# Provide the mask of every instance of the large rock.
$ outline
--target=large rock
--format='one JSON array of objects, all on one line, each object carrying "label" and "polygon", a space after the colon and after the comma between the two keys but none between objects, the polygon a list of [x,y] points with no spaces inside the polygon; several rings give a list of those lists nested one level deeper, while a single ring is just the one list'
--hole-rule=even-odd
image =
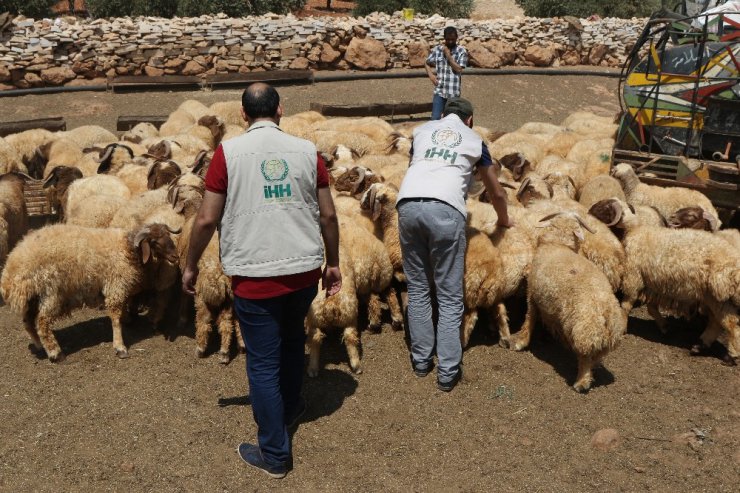
[{"label": "large rock", "polygon": [[159,68],[148,65],[144,67],[144,73],[148,76],[152,77],[156,77],[163,76],[164,74],[164,69]]},{"label": "large rock", "polygon": [[323,63],[329,64],[333,63],[340,58],[341,54],[338,50],[336,50],[328,43],[324,42],[322,45],[320,60]]},{"label": "large rock", "polygon": [[616,429],[606,428],[608,429],[602,429],[593,434],[591,441],[591,446],[596,449],[603,451],[610,451],[618,447],[621,442],[620,435]]},{"label": "large rock", "polygon": [[567,50],[561,57],[561,64],[569,66],[581,64],[581,58],[579,54],[574,50]]},{"label": "large rock", "polygon": [[588,57],[588,63],[591,65],[598,65],[604,57],[608,51],[608,47],[602,44],[593,46],[590,51]]},{"label": "large rock", "polygon": [[11,80],[11,73],[9,69],[5,66],[0,66],[0,82],[5,82]]},{"label": "large rock", "polygon": [[516,58],[516,49],[508,43],[498,40],[491,40],[484,43],[476,41],[469,43],[466,47],[469,53],[470,65],[475,67],[488,68],[496,68],[513,63]]},{"label": "large rock", "polygon": [[388,54],[383,43],[368,36],[363,39],[357,38],[353,38],[347,48],[345,55],[345,59],[350,63],[356,67],[365,70],[373,69],[380,70],[385,69],[389,58]]},{"label": "large rock", "polygon": [[303,57],[297,57],[297,58],[293,60],[289,66],[289,69],[296,70],[305,70],[309,68],[309,61],[307,58]]},{"label": "large rock", "polygon": [[167,60],[164,64],[165,68],[168,69],[175,69],[175,70],[179,69],[184,65],[186,64],[186,60],[185,60],[181,58],[174,58]]},{"label": "large rock", "polygon": [[49,85],[61,85],[68,81],[76,78],[77,76],[73,70],[68,67],[53,67],[48,69],[41,71],[40,76],[45,83]]},{"label": "large rock", "polygon": [[185,66],[182,71],[182,75],[199,75],[205,72],[205,68],[200,64],[194,60],[190,60]]},{"label": "large rock", "polygon": [[413,42],[408,44],[408,50],[409,66],[413,68],[422,67],[425,65],[426,58],[428,57],[430,49],[429,45],[424,41],[419,42]]},{"label": "large rock", "polygon": [[547,67],[551,65],[556,56],[555,50],[551,47],[547,47],[535,45],[531,45],[527,47],[523,56],[525,60],[537,66]]}]

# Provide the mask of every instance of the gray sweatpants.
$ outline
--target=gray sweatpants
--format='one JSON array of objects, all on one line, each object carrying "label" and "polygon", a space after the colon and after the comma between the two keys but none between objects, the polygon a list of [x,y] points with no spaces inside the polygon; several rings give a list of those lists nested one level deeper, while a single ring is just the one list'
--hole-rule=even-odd
[{"label": "gray sweatpants", "polygon": [[439,313],[436,337],[438,364],[438,381],[449,382],[457,373],[462,357],[460,331],[464,309],[463,292],[464,257],[466,245],[465,228],[465,218],[458,210],[447,204],[426,199],[422,201],[404,201],[398,207],[399,231],[404,271],[408,286],[408,321],[411,344],[411,360],[416,369],[425,369],[431,366],[435,341],[435,330],[432,317],[431,286],[435,286]]}]

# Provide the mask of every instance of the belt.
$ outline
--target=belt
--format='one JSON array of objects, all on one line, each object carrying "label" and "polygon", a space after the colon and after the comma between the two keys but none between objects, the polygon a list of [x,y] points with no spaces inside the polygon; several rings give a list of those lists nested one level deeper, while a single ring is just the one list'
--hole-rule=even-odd
[{"label": "belt", "polygon": [[428,202],[433,202],[440,203],[446,205],[450,205],[446,202],[435,198],[421,197],[415,197],[411,198],[405,198],[400,201],[399,204],[400,205],[407,202],[419,202],[423,203]]}]

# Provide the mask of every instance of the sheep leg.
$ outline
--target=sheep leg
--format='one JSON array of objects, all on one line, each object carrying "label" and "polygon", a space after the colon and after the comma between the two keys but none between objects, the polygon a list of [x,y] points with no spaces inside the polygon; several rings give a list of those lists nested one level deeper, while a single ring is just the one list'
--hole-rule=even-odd
[{"label": "sheep leg", "polygon": [[349,364],[352,371],[357,374],[363,373],[360,367],[360,359],[359,350],[360,338],[356,327],[349,326],[344,329],[342,340],[345,345],[349,358]]},{"label": "sheep leg", "polygon": [[476,309],[466,310],[464,311],[463,318],[461,334],[461,342],[462,348],[466,348],[469,342],[470,337],[478,319],[478,313]]},{"label": "sheep leg", "polygon": [[577,392],[582,393],[588,392],[593,382],[592,367],[593,369],[594,359],[588,356],[578,355],[578,373],[576,381],[573,387]]},{"label": "sheep leg", "polygon": [[647,310],[650,316],[652,317],[661,333],[663,334],[667,334],[668,330],[666,326],[666,321],[656,306],[652,304],[647,305]]},{"label": "sheep leg", "polygon": [[385,299],[388,305],[390,312],[392,322],[391,323],[393,330],[398,331],[403,329],[403,312],[401,308],[395,288],[391,287],[385,292]]},{"label": "sheep leg", "polygon": [[[495,309],[490,309],[489,312],[491,319],[491,323],[490,328],[492,332],[497,328],[499,337],[500,340],[511,335],[510,330],[507,310],[505,304],[502,302],[496,305]],[[495,327],[493,322],[495,319]]]},{"label": "sheep leg", "polygon": [[[240,353],[246,353],[246,348],[242,333],[238,324],[235,324],[235,330],[237,338],[237,343],[239,350]],[[230,309],[232,312],[231,316],[233,320],[235,318],[233,310],[233,304],[231,309],[230,307]]]},{"label": "sheep leg", "polygon": [[307,372],[308,376],[312,378],[318,376],[319,370],[319,364],[321,343],[325,336],[325,335],[318,327],[309,327],[307,337],[309,345],[309,362]]},{"label": "sheep leg", "polygon": [[195,353],[198,358],[203,358],[207,347],[208,339],[212,329],[212,321],[213,319],[211,311],[204,301],[199,297],[196,296],[195,301],[195,325],[196,331],[195,335],[196,345],[196,349]]},{"label": "sheep leg", "polygon": [[216,322],[217,323],[221,340],[221,344],[219,352],[219,362],[222,364],[228,364],[230,360],[229,356],[232,337],[235,325],[234,322],[232,308],[229,303],[227,306],[222,309],[218,315]]},{"label": "sheep leg", "polygon": [[48,356],[48,359],[52,362],[60,362],[64,360],[65,356],[60,347],[51,329],[52,321],[53,321],[51,317],[40,313],[37,317],[36,320],[37,333],[42,345]]},{"label": "sheep leg", "polygon": [[160,324],[163,318],[170,292],[166,290],[164,291],[157,291],[154,300],[153,305],[150,309],[150,321],[155,330],[161,331]]},{"label": "sheep leg", "polygon": [[191,299],[189,296],[181,296],[179,306],[178,313],[178,317],[177,328],[182,331],[188,323],[189,315],[189,306],[190,304],[188,300]]},{"label": "sheep leg", "polygon": [[128,358],[128,352],[126,347],[124,344],[122,334],[122,325],[121,321],[125,309],[122,307],[108,307],[108,310],[111,321],[113,332],[113,346],[118,357],[122,359]]},{"label": "sheep leg", "polygon": [[33,311],[29,309],[24,315],[23,320],[24,328],[31,339],[31,343],[28,347],[32,354],[38,358],[42,358],[46,356],[46,354],[34,324],[35,318]]},{"label": "sheep leg", "polygon": [[728,334],[727,354],[724,359],[723,364],[730,366],[734,366],[740,363],[740,318],[737,313],[737,311],[731,303],[721,303],[713,302],[709,307],[711,314],[710,322],[707,328],[701,336],[701,342],[704,347],[709,347],[716,339],[722,329],[726,330]]},{"label": "sheep leg", "polygon": [[508,337],[500,338],[499,345],[505,348],[520,351],[528,347],[530,343],[532,333],[537,322],[538,316],[538,311],[533,301],[528,297],[528,307],[524,322],[522,326],[518,332]]},{"label": "sheep leg", "polygon": [[369,324],[368,329],[374,332],[381,332],[382,305],[380,297],[377,293],[371,293],[368,302],[368,314]]}]

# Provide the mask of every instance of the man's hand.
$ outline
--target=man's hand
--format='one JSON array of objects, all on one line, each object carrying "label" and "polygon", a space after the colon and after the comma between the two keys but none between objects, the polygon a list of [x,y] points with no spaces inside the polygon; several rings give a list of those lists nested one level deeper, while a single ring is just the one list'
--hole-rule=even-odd
[{"label": "man's hand", "polygon": [[430,75],[430,77],[429,77],[434,87],[437,87],[438,83],[438,79],[436,75]]},{"label": "man's hand", "polygon": [[193,269],[189,267],[186,267],[183,273],[182,278],[182,290],[187,294],[191,295],[195,295],[195,284],[199,273],[197,267]]},{"label": "man's hand", "polygon": [[339,266],[332,267],[327,265],[324,270],[322,276],[322,289],[327,290],[326,296],[329,297],[338,293],[342,286],[342,278]]},{"label": "man's hand", "polygon": [[509,218],[506,222],[501,221],[497,221],[495,225],[500,226],[506,228],[511,228],[515,226],[515,223],[513,219]]},{"label": "man's hand", "polygon": [[448,59],[451,57],[451,52],[449,48],[446,44],[443,44],[441,45],[444,56]]}]

